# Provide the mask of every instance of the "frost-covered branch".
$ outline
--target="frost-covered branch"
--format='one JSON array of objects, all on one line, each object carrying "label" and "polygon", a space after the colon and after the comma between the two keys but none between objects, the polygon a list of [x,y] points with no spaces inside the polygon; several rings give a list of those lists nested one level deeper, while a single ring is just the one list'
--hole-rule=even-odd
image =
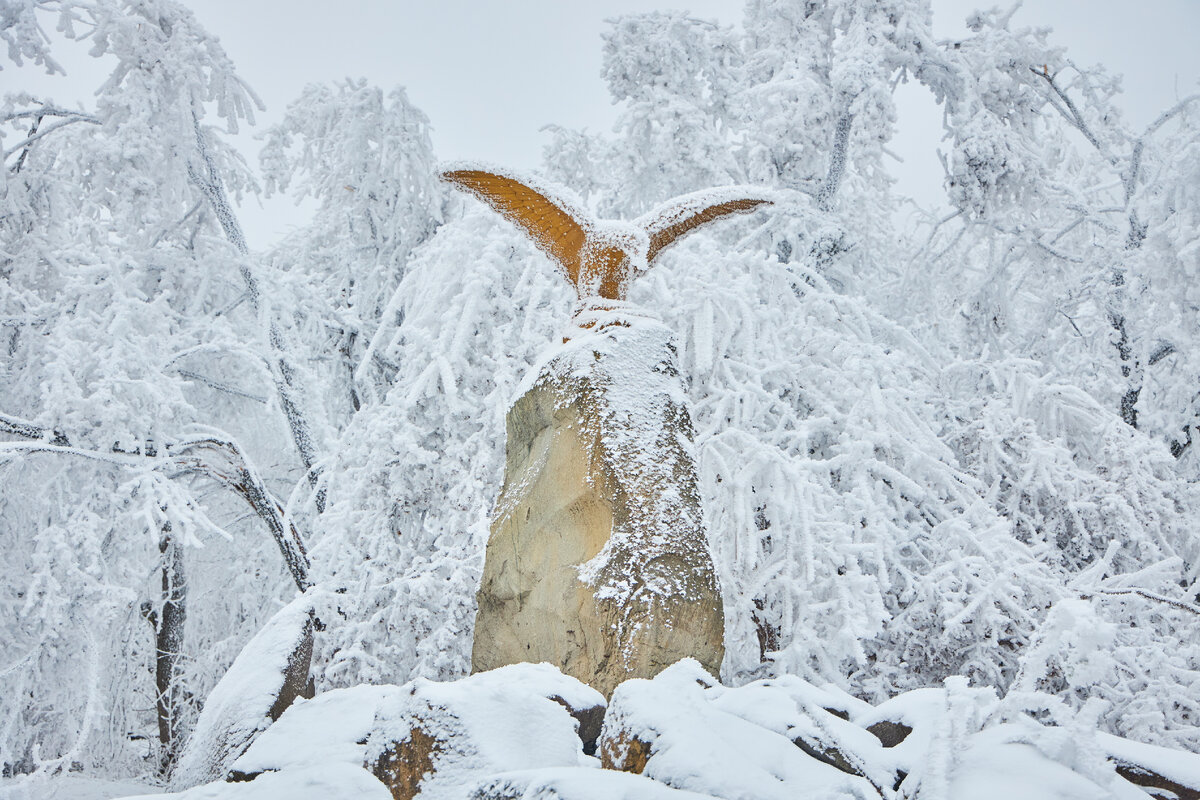
[{"label": "frost-covered branch", "polygon": [[1114,160],[1105,151],[1099,140],[1088,125],[1075,102],[1063,88],[1058,85],[1053,76],[1044,68],[1040,70],[1032,66],[1029,70],[1045,81],[1065,106],[1067,111],[1057,104],[1052,104],[1069,123],[1083,134],[1086,139],[1101,153],[1107,158]]},{"label": "frost-covered branch", "polygon": [[99,120],[89,115],[72,115],[44,128],[40,128],[41,116],[36,118],[30,134],[23,140],[4,151],[2,158],[6,159],[18,151],[23,149],[40,139],[55,131],[74,123],[81,122],[97,125],[101,124]]},{"label": "frost-covered branch", "polygon": [[74,118],[100,125],[99,119],[93,115],[83,111],[58,107],[46,104],[39,108],[14,111],[0,116],[0,122],[8,122],[19,119],[38,119],[51,116],[58,117]]},{"label": "frost-covered branch", "polygon": [[1123,179],[1124,187],[1124,198],[1127,206],[1132,198],[1140,172],[1145,143],[1148,138],[1167,122],[1181,113],[1193,102],[1200,98],[1200,93],[1185,98],[1163,113],[1151,123],[1136,141],[1130,157],[1130,164]]},{"label": "frost-covered branch", "polygon": [[830,211],[833,199],[839,187],[845,168],[848,155],[849,137],[851,131],[854,115],[847,109],[837,121],[827,175],[820,188],[817,195],[817,206],[824,211]]},{"label": "frost-covered branch", "polygon": [[304,592],[311,584],[308,577],[309,561],[303,540],[295,526],[285,515],[283,507],[266,486],[257,470],[232,439],[225,437],[202,436],[182,439],[162,445],[147,444],[142,452],[128,452],[114,448],[108,452],[72,446],[64,434],[6,414],[0,414],[0,432],[36,441],[28,443],[0,443],[0,452],[55,453],[78,456],[123,466],[141,466],[154,459],[166,469],[198,474],[215,480],[241,497],[267,526],[298,589]]},{"label": "frost-covered branch", "polygon": [[241,390],[192,371],[183,369],[179,369],[177,374],[195,381],[215,390],[263,404],[268,403],[268,398]]},{"label": "frost-covered branch", "polygon": [[10,415],[0,413],[0,433],[9,434],[29,439],[42,440],[53,446],[60,447],[69,447],[69,442],[65,435],[57,431],[52,431],[36,424]]},{"label": "frost-covered branch", "polygon": [[[6,2],[0,6],[0,42],[4,43],[9,56],[18,66],[22,66],[26,57],[36,65],[44,66],[48,74],[65,74],[65,70],[49,55],[48,38],[37,19],[37,11],[42,10],[49,10],[61,5],[60,0],[29,0],[25,2]],[[0,61],[0,71],[4,64]]]},{"label": "frost-covered branch", "polygon": [[206,476],[214,478],[243,498],[268,527],[279,548],[288,569],[299,590],[303,592],[311,586],[308,574],[310,563],[301,536],[285,513],[282,505],[267,488],[257,471],[231,439],[202,437],[183,441],[168,447],[169,456],[173,462]]},{"label": "frost-covered branch", "polygon": [[[239,222],[228,199],[224,186],[209,149],[206,135],[198,115],[193,111],[193,121],[199,164],[189,164],[190,177],[206,197],[226,236],[239,255],[239,269],[246,286],[247,295],[255,312],[263,316],[261,288],[249,262],[249,249]],[[267,339],[272,352],[271,365],[279,398],[294,442],[311,484],[316,488],[319,480],[319,472],[314,468],[317,460],[310,424],[296,397],[297,372],[287,351],[282,332],[276,319],[267,310]],[[323,494],[318,493],[318,510],[323,510],[324,503]]]},{"label": "frost-covered branch", "polygon": [[1151,601],[1165,604],[1186,612],[1200,616],[1200,606],[1171,598],[1139,588],[1123,588],[1121,589],[1098,589],[1079,595],[1084,599],[1090,599],[1094,596],[1103,597],[1137,596]]}]

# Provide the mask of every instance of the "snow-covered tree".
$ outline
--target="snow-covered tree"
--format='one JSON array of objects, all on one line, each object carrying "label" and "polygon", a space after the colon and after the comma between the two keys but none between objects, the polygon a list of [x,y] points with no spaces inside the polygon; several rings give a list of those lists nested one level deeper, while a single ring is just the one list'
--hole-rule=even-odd
[{"label": "snow-covered tree", "polygon": [[[1185,99],[1141,132],[1123,124],[1116,81],[1099,68],[1078,69],[1045,30],[1015,28],[1013,13],[977,13],[960,40],[933,41],[928,0],[749,0],[740,30],[670,12],[619,18],[603,40],[604,75],[621,117],[608,137],[555,129],[542,170],[601,215],[630,218],[680,191],[749,182],[780,190],[774,207],[682,241],[630,293],[674,330],[692,407],[705,514],[726,597],[727,683],[788,671],[874,699],[962,674],[1023,702],[1033,690],[1101,715],[1107,729],[1150,742],[1200,745],[1196,430],[1200,101]],[[57,69],[44,29],[87,40],[112,69],[89,109],[18,94],[4,98],[0,227],[0,545],[8,557],[0,613],[0,762],[7,773],[81,768],[120,775],[168,773],[206,695],[256,629],[298,588],[316,587],[316,679],[322,687],[464,674],[488,519],[502,475],[505,412],[527,370],[570,321],[572,298],[541,252],[474,202],[441,191],[426,119],[404,96],[355,81],[308,88],[267,133],[260,169],[265,188],[316,203],[314,218],[265,255],[249,252],[236,217],[236,199],[259,190],[254,171],[222,138],[258,105],[215,39],[174,0],[16,0],[0,8],[0,33],[10,57]],[[895,229],[887,147],[895,126],[894,87],[916,79],[945,107],[948,215],[914,236]]]},{"label": "snow-covered tree", "polygon": [[[1191,604],[1197,577],[1193,487],[1180,478],[1165,447],[1135,428],[1139,381],[1191,336],[1181,315],[1175,339],[1149,344],[1142,335],[1188,288],[1189,193],[1175,177],[1145,171],[1159,140],[1176,163],[1191,163],[1190,102],[1180,103],[1139,137],[1120,130],[1114,83],[1101,69],[1076,70],[1043,30],[1011,30],[1011,14],[978,13],[963,41],[933,42],[927,4],[830,2],[748,4],[744,36],[722,39],[723,78],[704,85],[713,98],[696,104],[696,78],[714,74],[700,36],[689,30],[673,38],[662,80],[651,67],[630,77],[677,19],[653,15],[618,22],[606,45],[607,78],[624,115],[610,140],[558,131],[547,161],[550,174],[580,181],[601,204],[625,195],[635,204],[661,199],[661,180],[700,152],[719,152],[725,180],[752,180],[797,190],[760,228],[701,236],[677,249],[633,297],[661,309],[677,332],[692,387],[712,545],[723,568],[729,613],[727,679],[780,669],[808,674],[878,696],[961,672],[998,687],[1032,680],[1074,704],[1096,695],[1122,707],[1162,679],[1150,670],[1098,666],[1104,648],[1048,633],[1057,624],[1047,610],[1085,594],[1119,647],[1148,659],[1162,644],[1176,654],[1173,696],[1187,693],[1200,668],[1189,642],[1199,621]],[[913,245],[890,228],[892,197],[884,157],[894,118],[891,90],[910,76],[927,86],[946,108],[948,196],[958,212]],[[1165,699],[1136,720],[1114,709],[1108,724],[1144,738],[1195,737],[1195,705]],[[1141,204],[1162,194],[1173,199],[1156,207],[1174,241],[1142,262]],[[645,133],[679,128],[680,108],[692,109],[688,137],[646,145]],[[1177,389],[1176,431],[1191,421],[1190,392]],[[1143,287],[1151,277],[1177,299],[1154,304]],[[1098,587],[1135,585],[1143,594],[1105,595]],[[1116,190],[1096,188],[1095,171],[1111,173]],[[1077,319],[1081,307],[1095,320],[1090,329]]]},{"label": "snow-covered tree", "polygon": [[25,94],[6,97],[2,116],[6,124],[0,296],[4,326],[0,430],[17,438],[3,446],[0,534],[13,568],[5,582],[3,663],[14,690],[0,700],[0,759],[8,772],[97,766],[134,771],[144,758],[168,772],[200,699],[285,582],[283,563],[260,526],[267,520],[299,583],[305,581],[303,550],[253,462],[294,464],[284,418],[272,410],[288,403],[278,349],[266,345],[268,324],[247,312],[257,281],[225,196],[254,186],[250,174],[207,121],[214,116],[234,130],[258,102],[237,77],[223,50],[184,7],[165,2],[36,3],[113,65],[92,109],[69,109]]}]

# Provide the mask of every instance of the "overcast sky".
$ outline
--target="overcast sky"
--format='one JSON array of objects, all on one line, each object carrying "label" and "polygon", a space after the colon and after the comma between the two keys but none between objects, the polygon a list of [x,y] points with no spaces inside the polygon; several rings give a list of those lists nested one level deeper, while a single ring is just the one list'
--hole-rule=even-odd
[{"label": "overcast sky", "polygon": [[[617,115],[600,78],[601,34],[609,17],[659,8],[687,8],[694,16],[740,25],[743,4],[735,0],[696,0],[661,4],[628,0],[505,0],[372,1],[362,0],[192,0],[191,5],[203,25],[218,34],[243,76],[269,106],[259,123],[272,123],[306,83],[362,76],[386,89],[400,84],[432,121],[434,146],[439,158],[483,160],[521,169],[536,168],[547,136],[539,131],[547,123],[607,132]],[[1014,19],[1014,25],[1047,25],[1055,30],[1053,41],[1068,46],[1068,55],[1083,66],[1100,62],[1125,75],[1126,110],[1130,123],[1143,126],[1176,98],[1197,90],[1200,73],[1200,0],[1029,0]],[[940,133],[940,113],[920,86],[901,87],[900,133],[892,148],[906,160],[895,168],[902,189],[931,202],[938,196],[941,170],[934,153]],[[281,230],[302,221],[303,214],[286,203],[271,203],[267,209],[243,209],[252,246],[266,246]],[[993,4],[971,0],[934,0],[936,37],[950,37],[966,30],[962,22],[972,9]],[[39,77],[35,89],[61,100],[86,102],[94,77],[82,83],[57,79],[45,84]],[[69,71],[79,76],[95,69],[81,53],[72,57],[62,45],[57,50]],[[27,88],[29,70],[5,70],[0,76],[4,91]],[[243,145],[253,160],[257,144],[247,136]]]}]

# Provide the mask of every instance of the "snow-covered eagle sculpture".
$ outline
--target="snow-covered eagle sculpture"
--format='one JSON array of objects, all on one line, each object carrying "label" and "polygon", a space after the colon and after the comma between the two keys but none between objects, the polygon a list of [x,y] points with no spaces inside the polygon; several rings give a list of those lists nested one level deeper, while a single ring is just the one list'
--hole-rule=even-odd
[{"label": "snow-covered eagle sculpture", "polygon": [[731,214],[751,211],[761,205],[773,203],[769,190],[740,186],[716,188],[679,196],[632,221],[598,220],[581,206],[566,199],[563,192],[531,181],[479,168],[455,168],[441,172],[442,179],[474,195],[524,231],[552,259],[575,288],[581,300],[594,297],[624,301],[631,278],[647,270],[660,253],[684,235],[709,222]]}]

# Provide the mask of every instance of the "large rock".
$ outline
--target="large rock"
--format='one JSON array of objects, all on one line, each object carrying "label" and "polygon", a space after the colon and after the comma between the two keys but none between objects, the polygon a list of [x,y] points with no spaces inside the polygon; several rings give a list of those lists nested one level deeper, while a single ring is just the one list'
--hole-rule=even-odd
[{"label": "large rock", "polygon": [[503,772],[544,768],[579,767],[596,762],[583,754],[583,736],[593,736],[580,721],[603,716],[604,699],[598,692],[544,664],[520,664],[444,684],[419,678],[402,686],[360,686],[333,690],[291,707],[278,722],[266,730],[234,764],[229,776],[232,781],[257,783],[269,774],[301,771],[320,764],[345,765],[372,773],[388,790],[393,800],[463,798],[471,785]]},{"label": "large rock", "polygon": [[504,483],[494,514],[478,601],[473,654],[474,672],[523,661],[548,662],[608,695],[625,678],[652,676],[683,657],[693,657],[715,676],[723,658],[723,607],[703,524],[693,452],[692,429],[668,328],[617,303],[580,316],[581,327],[534,370],[507,415],[507,459]]},{"label": "large rock", "polygon": [[174,788],[185,788],[223,778],[232,764],[271,723],[278,719],[296,699],[313,697],[313,687],[309,674],[314,632],[313,600],[310,593],[300,596],[276,613],[246,645],[208,696],[193,732],[183,752],[172,779]]},{"label": "large rock", "polygon": [[[847,773],[810,755],[793,741],[797,728],[806,729],[810,720],[803,718],[797,700],[803,693],[790,686],[763,686],[755,691],[729,690],[708,679],[693,660],[671,666],[652,680],[632,680],[620,685],[611,698],[600,742],[600,759],[605,768],[639,774],[675,788],[729,800],[792,800],[800,797],[827,800],[878,800],[881,794],[866,778]],[[860,731],[865,740],[871,735]]]}]

